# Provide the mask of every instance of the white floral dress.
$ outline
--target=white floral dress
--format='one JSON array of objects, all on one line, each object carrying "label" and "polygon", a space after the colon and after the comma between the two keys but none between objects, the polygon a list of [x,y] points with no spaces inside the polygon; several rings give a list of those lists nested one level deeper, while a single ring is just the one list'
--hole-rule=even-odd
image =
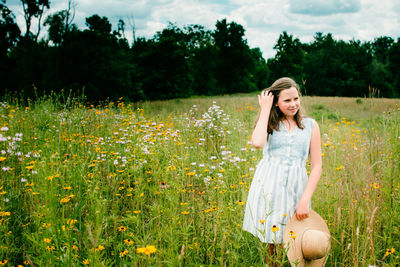
[{"label": "white floral dress", "polygon": [[295,213],[296,206],[302,195],[305,189],[308,179],[306,168],[306,162],[309,152],[312,131],[315,121],[311,118],[303,118],[302,122],[304,129],[296,127],[289,133],[282,122],[279,124],[279,131],[274,131],[269,137],[263,149],[263,157],[257,166],[255,174],[251,184],[246,205],[243,225],[243,229],[251,233],[265,243],[283,243],[283,230],[287,220]]}]

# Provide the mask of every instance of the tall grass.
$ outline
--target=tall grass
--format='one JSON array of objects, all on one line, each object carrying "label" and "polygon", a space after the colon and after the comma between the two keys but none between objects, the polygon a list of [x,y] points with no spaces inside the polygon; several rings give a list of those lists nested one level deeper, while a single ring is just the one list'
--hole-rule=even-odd
[{"label": "tall grass", "polygon": [[[248,233],[241,230],[244,207],[255,166],[261,158],[261,151],[252,148],[249,141],[257,110],[256,98],[251,94],[209,98],[198,98],[128,104],[120,101],[94,106],[79,100],[50,97],[39,99],[24,106],[14,99],[0,103],[0,240],[0,264],[31,266],[76,265],[107,266],[111,265],[210,266],[266,266],[266,246]],[[399,100],[303,97],[304,107],[308,114],[317,119],[321,128],[323,147],[323,174],[312,201],[313,208],[327,220],[332,236],[332,246],[327,266],[394,266],[400,259],[398,255],[400,248],[399,234],[400,202],[399,161],[400,121]],[[282,265],[290,266],[285,258]]]}]

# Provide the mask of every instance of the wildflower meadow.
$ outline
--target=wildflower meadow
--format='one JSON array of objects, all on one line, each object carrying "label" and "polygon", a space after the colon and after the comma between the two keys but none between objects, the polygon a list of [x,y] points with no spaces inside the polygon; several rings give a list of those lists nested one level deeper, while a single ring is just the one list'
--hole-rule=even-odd
[{"label": "wildflower meadow", "polygon": [[[12,98],[0,102],[0,265],[13,266],[266,266],[266,245],[241,228],[247,196],[256,165],[262,156],[262,151],[252,147],[250,139],[258,108],[257,95],[234,95],[230,96],[195,98],[135,103],[126,103],[122,100],[94,105],[83,100],[58,96],[43,97],[34,101],[22,101]],[[320,182],[312,200],[312,206],[326,221],[331,233],[331,248],[327,266],[399,266],[400,260],[400,99],[303,97],[302,102],[306,114],[316,119],[320,126],[323,155],[323,171]],[[284,257],[277,259],[284,266],[291,266]]]}]

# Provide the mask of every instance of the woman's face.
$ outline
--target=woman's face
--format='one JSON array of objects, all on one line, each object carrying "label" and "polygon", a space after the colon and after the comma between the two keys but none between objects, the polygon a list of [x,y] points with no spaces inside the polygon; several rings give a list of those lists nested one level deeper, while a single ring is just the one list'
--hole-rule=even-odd
[{"label": "woman's face", "polygon": [[287,118],[293,118],[294,116],[298,111],[300,107],[300,98],[298,92],[298,91],[295,87],[291,87],[291,88],[283,90],[281,92],[278,98],[276,105],[286,117]]}]

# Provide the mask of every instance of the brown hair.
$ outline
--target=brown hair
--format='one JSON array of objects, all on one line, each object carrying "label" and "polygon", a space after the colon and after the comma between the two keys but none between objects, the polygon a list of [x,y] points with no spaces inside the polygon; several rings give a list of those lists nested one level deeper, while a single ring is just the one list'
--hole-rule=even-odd
[{"label": "brown hair", "polygon": [[[279,125],[280,121],[284,118],[284,115],[276,104],[281,92],[286,89],[289,89],[294,86],[297,90],[300,97],[301,96],[300,89],[299,85],[292,79],[287,77],[284,77],[277,80],[268,88],[263,90],[270,91],[274,96],[273,104],[272,106],[269,117],[267,129],[268,134],[272,134],[273,130],[279,130]],[[296,114],[295,113],[294,119],[297,126],[301,129],[305,129],[301,122],[303,116],[300,108]],[[256,122],[257,124],[260,114],[260,112],[257,117]]]}]

